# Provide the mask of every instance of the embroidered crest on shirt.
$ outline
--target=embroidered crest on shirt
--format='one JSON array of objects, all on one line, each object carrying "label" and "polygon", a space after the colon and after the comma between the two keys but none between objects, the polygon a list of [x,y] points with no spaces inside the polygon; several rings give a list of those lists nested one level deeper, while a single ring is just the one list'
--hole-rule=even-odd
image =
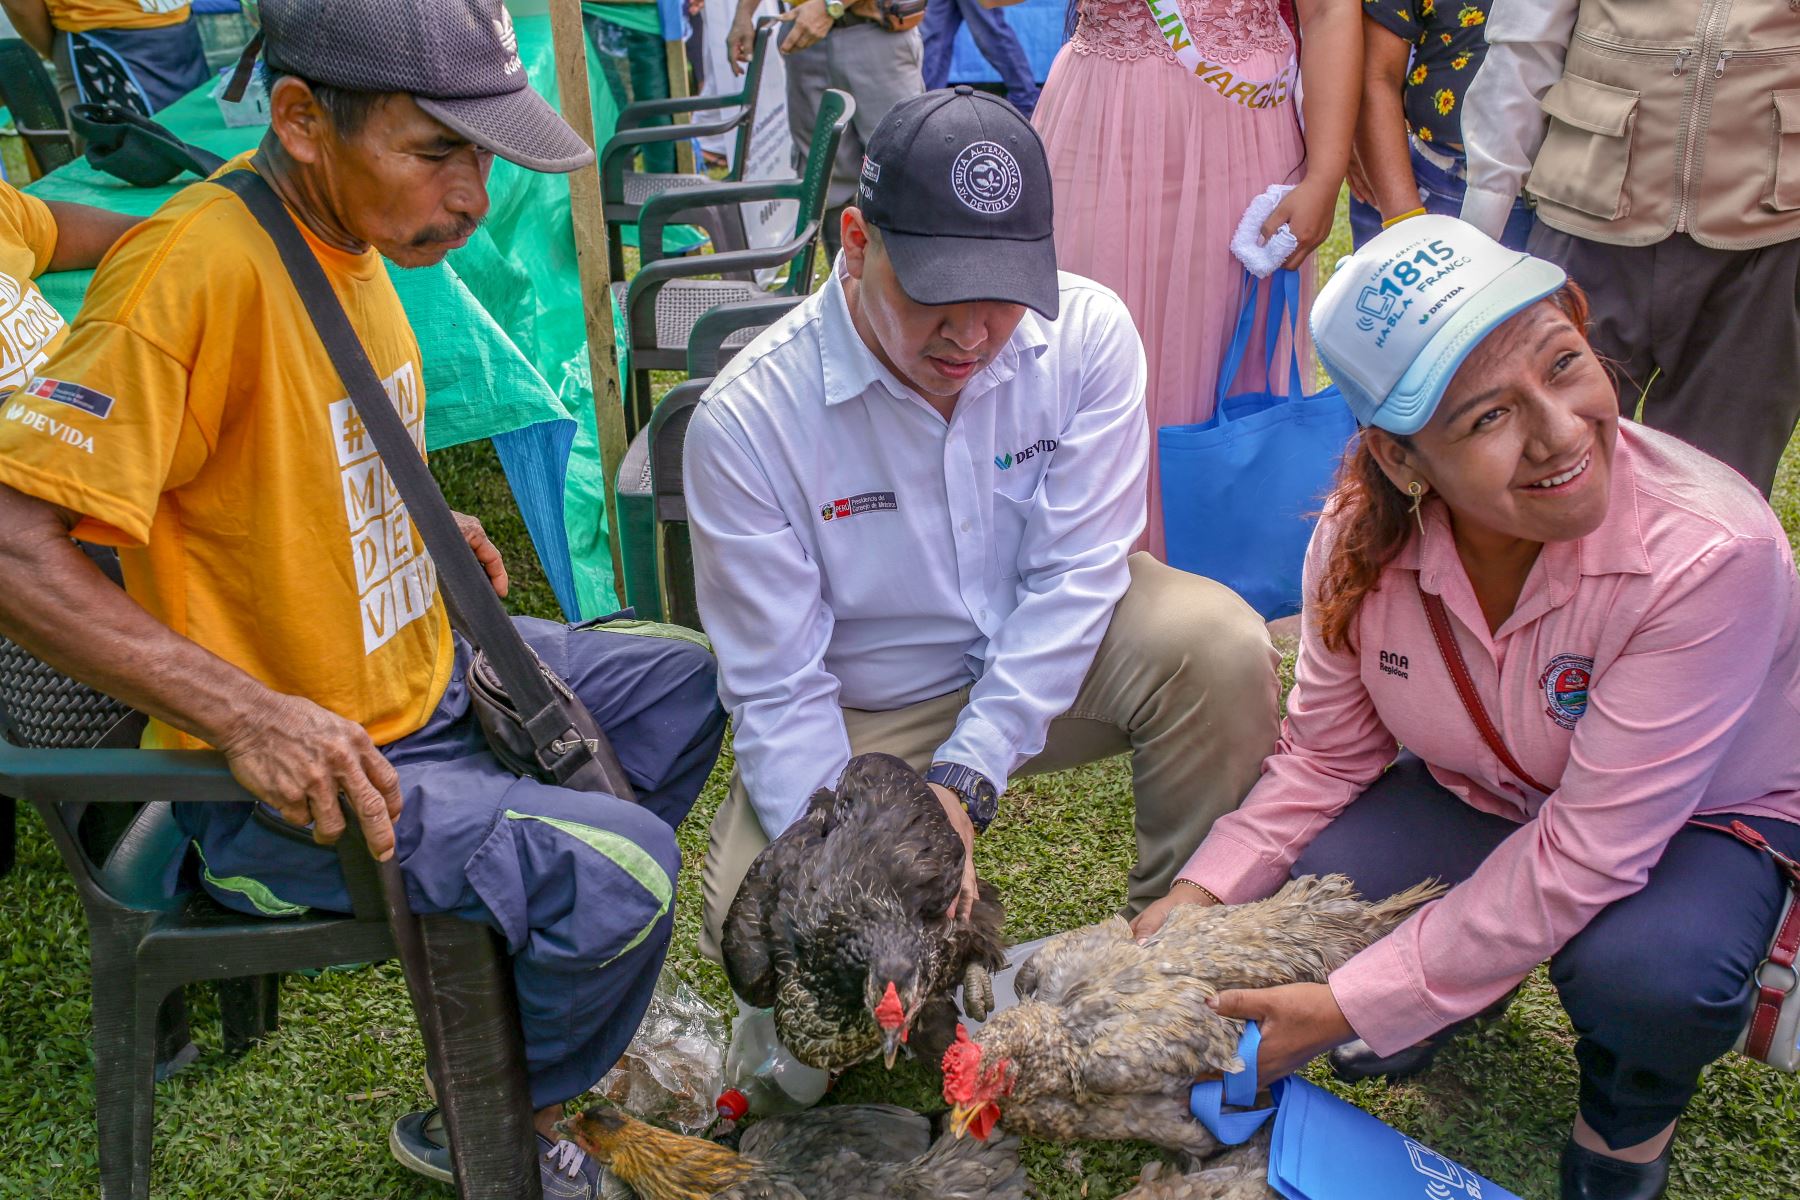
[{"label": "embroidered crest on shirt", "polygon": [[1546,700],[1546,714],[1561,727],[1572,730],[1586,710],[1593,663],[1592,657],[1570,654],[1561,654],[1552,659],[1539,681]]},{"label": "embroidered crest on shirt", "polygon": [[[361,608],[365,655],[372,654],[405,627],[429,611],[436,596],[435,567],[417,538],[405,506],[380,459],[368,430],[348,398],[330,404],[330,422],[340,469],[340,481],[348,526],[350,551]],[[415,369],[409,361],[382,382],[417,447],[424,448],[423,401]]]},{"label": "embroidered crest on shirt", "polygon": [[841,520],[868,512],[898,510],[896,493],[891,491],[873,491],[825,502],[820,505],[820,516],[822,521]]}]

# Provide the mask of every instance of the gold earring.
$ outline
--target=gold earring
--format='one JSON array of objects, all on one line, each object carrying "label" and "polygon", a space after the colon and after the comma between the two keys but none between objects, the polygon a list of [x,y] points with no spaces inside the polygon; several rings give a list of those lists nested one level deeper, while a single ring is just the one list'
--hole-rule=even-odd
[{"label": "gold earring", "polygon": [[1407,492],[1412,498],[1410,512],[1418,526],[1422,538],[1424,534],[1421,511],[1421,506],[1425,493],[1425,489],[1419,481],[1415,480],[1408,483]]}]

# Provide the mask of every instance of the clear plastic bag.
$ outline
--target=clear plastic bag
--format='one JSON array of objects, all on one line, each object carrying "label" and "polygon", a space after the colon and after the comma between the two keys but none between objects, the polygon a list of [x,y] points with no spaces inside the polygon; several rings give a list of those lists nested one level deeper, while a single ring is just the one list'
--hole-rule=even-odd
[{"label": "clear plastic bag", "polygon": [[594,1091],[639,1119],[690,1134],[698,1134],[715,1120],[715,1100],[723,1086],[727,1038],[724,1018],[680,980],[666,974],[659,982],[644,1019],[621,1060],[599,1083]]}]

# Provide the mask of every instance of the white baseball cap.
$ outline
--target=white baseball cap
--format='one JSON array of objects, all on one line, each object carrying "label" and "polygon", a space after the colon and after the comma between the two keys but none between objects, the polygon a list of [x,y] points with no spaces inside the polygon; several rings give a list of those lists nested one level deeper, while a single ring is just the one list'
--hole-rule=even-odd
[{"label": "white baseball cap", "polygon": [[1386,229],[1341,263],[1315,301],[1309,324],[1319,357],[1359,422],[1407,436],[1427,425],[1454,373],[1478,343],[1505,320],[1561,288],[1567,276],[1556,264],[1505,248],[1468,223],[1443,215],[1420,215]]}]

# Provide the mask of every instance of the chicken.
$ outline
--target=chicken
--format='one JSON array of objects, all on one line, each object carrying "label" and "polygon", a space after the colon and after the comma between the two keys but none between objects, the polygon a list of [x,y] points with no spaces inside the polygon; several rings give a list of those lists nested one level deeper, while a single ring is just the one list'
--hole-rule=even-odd
[{"label": "chicken", "polygon": [[644,1124],[612,1108],[596,1107],[558,1127],[644,1200],[975,1200],[1024,1200],[1026,1185],[1016,1137],[998,1138],[986,1143],[944,1135],[933,1143],[928,1118],[888,1104],[827,1107],[759,1121],[744,1132],[739,1151]]},{"label": "chicken", "polygon": [[956,922],[947,918],[960,887],[965,849],[938,800],[919,774],[893,755],[869,754],[851,760],[834,790],[820,789],[803,815],[757,857],[730,907],[722,935],[724,965],[735,992],[750,1005],[772,1009],[779,1041],[801,1062],[819,1069],[840,1070],[880,1052],[890,1069],[902,1042],[936,1070],[958,1027],[954,988],[964,985],[964,1002],[977,1020],[986,1016],[993,996],[988,973],[1004,966],[1003,912],[990,885],[983,883],[971,917]]},{"label": "chicken", "polygon": [[962,1029],[944,1064],[944,1097],[953,1107],[952,1128],[984,1136],[1002,1116],[1011,1131],[1048,1139],[1143,1140],[1205,1158],[1216,1144],[1187,1109],[1192,1082],[1242,1068],[1236,1049],[1243,1023],[1214,1013],[1205,1000],[1223,990],[1325,980],[1329,973],[1443,891],[1433,882],[1376,903],[1362,901],[1346,878],[1337,875],[1294,880],[1269,899],[1235,906],[1179,906],[1145,946],[1139,946],[1121,917],[1049,940],[1017,973],[1018,1005],[995,1014],[972,1041]]},{"label": "chicken", "polygon": [[1280,1200],[1280,1194],[1267,1184],[1269,1131],[1266,1125],[1264,1131],[1246,1144],[1192,1166],[1185,1175],[1160,1162],[1144,1167],[1138,1186],[1120,1196],[1118,1200]]}]

